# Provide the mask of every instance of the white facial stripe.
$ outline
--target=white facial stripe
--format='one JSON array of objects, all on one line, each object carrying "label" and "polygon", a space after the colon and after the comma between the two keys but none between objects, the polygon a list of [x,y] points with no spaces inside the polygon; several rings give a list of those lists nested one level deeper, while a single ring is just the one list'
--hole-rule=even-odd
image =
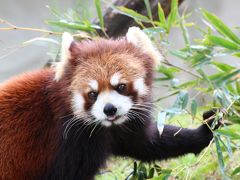
[{"label": "white facial stripe", "polygon": [[110,80],[111,85],[114,86],[118,85],[121,77],[121,74],[118,72],[114,74],[113,75]]},{"label": "white facial stripe", "polygon": [[[103,92],[99,94],[97,100],[92,107],[91,113],[97,120],[101,121],[103,125],[108,126],[112,124],[106,120],[107,116],[105,115],[103,111],[104,107],[107,103],[110,103],[114,105],[117,109],[116,117],[117,116],[121,116],[125,115],[129,111],[133,104],[132,100],[129,97],[121,95],[115,91],[111,91],[107,92]],[[126,120],[125,119],[121,119],[120,117],[119,122],[116,121],[116,125],[118,123],[118,124],[123,122]]]},{"label": "white facial stripe", "polygon": [[133,82],[134,89],[138,92],[138,94],[141,96],[146,95],[148,91],[148,89],[144,81],[144,78],[139,78],[137,79]]},{"label": "white facial stripe", "polygon": [[72,98],[72,107],[74,114],[79,114],[83,112],[84,110],[84,105],[85,101],[82,95],[78,92],[74,92]]},{"label": "white facial stripe", "polygon": [[93,90],[98,91],[98,82],[95,80],[91,80],[89,83],[89,85]]}]

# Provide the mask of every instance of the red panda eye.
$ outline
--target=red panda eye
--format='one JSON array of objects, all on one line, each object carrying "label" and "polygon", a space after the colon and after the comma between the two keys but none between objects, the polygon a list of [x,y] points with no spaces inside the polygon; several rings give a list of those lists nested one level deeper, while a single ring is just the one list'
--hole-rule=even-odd
[{"label": "red panda eye", "polygon": [[98,93],[94,91],[92,91],[88,93],[89,100],[90,99],[94,101],[97,99]]},{"label": "red panda eye", "polygon": [[119,84],[116,88],[116,89],[118,93],[122,93],[126,92],[127,88],[127,85],[125,84]]}]

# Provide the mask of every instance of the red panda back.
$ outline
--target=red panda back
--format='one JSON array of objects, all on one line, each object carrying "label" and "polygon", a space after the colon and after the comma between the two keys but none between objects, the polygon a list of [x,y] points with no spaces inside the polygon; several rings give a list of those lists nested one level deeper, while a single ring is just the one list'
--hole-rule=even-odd
[{"label": "red panda back", "polygon": [[43,70],[27,74],[11,80],[5,83],[0,86],[0,172],[0,179],[37,179],[45,168],[46,169],[53,157],[53,153],[56,149],[58,141],[56,137],[53,137],[53,134],[56,134],[57,128],[53,114],[49,110],[49,106],[44,90],[48,84],[48,80],[54,77],[53,71],[49,70]]}]

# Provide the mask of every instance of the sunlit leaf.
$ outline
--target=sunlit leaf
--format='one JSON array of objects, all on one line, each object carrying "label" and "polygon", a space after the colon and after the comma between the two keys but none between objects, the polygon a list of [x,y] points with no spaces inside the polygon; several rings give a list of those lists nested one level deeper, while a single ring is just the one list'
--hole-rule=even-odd
[{"label": "sunlit leaf", "polygon": [[217,130],[217,132],[223,135],[228,136],[234,139],[240,139],[240,133],[235,131],[235,130],[230,128],[226,129],[222,129],[224,128]]},{"label": "sunlit leaf", "polygon": [[152,21],[150,19],[143,15],[138,13],[135,11],[131,9],[127,8],[123,6],[118,6],[114,8],[119,12],[119,13],[130,17],[140,21],[145,22],[151,23]]},{"label": "sunlit leaf", "polygon": [[220,46],[228,49],[235,50],[239,50],[240,48],[240,46],[235,43],[223,38],[216,36],[212,35],[210,35],[206,37],[209,42],[216,46]]},{"label": "sunlit leaf", "polygon": [[212,24],[210,25],[213,25],[219,33],[226,37],[227,37],[234,42],[238,44],[240,44],[240,40],[236,34],[232,32],[232,30],[225,24],[215,15],[205,10],[202,10],[202,12],[204,16],[206,19],[207,20]]},{"label": "sunlit leaf", "polygon": [[178,0],[171,0],[171,9],[168,17],[167,26],[167,32],[171,31],[170,30],[170,29],[175,22],[178,15]]},{"label": "sunlit leaf", "polygon": [[216,67],[222,71],[227,72],[229,72],[235,69],[236,68],[228,64],[219,62],[217,61],[212,61],[212,64],[216,66]]},{"label": "sunlit leaf", "polygon": [[74,30],[80,30],[90,32],[95,31],[95,29],[102,29],[99,26],[95,25],[88,26],[88,25],[77,23],[70,22],[60,21],[47,21],[47,23],[51,25],[60,27],[65,28],[71,29]]},{"label": "sunlit leaf", "polygon": [[167,26],[166,21],[165,15],[160,3],[158,3],[158,17],[160,22],[163,28],[164,26],[166,29],[166,24]]}]

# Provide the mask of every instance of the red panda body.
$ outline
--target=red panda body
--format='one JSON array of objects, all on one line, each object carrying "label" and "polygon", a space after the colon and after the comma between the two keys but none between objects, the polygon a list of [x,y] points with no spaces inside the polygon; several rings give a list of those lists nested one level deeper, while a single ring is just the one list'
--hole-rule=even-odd
[{"label": "red panda body", "polygon": [[51,105],[46,101],[50,100],[44,92],[48,85],[50,80],[54,77],[53,71],[45,70],[24,75],[9,81],[0,87],[0,135],[1,133],[0,142],[0,179],[36,179],[49,164],[53,157],[56,150],[59,139],[59,137],[54,137],[54,134],[57,134],[59,123],[54,114],[49,110]]},{"label": "red panda body", "polygon": [[[110,155],[126,156],[149,162],[174,157],[188,153],[198,153],[207,146],[212,138],[212,133],[205,124],[195,129],[183,129],[179,132],[180,127],[166,125],[160,137],[156,124],[152,120],[152,113],[151,90],[153,78],[154,58],[158,56],[145,34],[138,29],[131,29],[128,34],[126,39],[110,40],[85,41],[80,43],[72,41],[68,35],[63,41],[67,41],[62,46],[62,59],[57,68],[46,69],[26,74],[8,81],[0,86],[0,180],[12,180],[16,179],[23,180],[52,180],[56,179],[61,180],[91,180],[103,165]],[[211,111],[204,114],[204,120],[210,117],[215,113]],[[210,125],[214,119],[210,119]],[[140,47],[141,43],[145,47]],[[173,134],[180,132],[175,136]],[[136,35],[136,38],[131,37]]]}]

